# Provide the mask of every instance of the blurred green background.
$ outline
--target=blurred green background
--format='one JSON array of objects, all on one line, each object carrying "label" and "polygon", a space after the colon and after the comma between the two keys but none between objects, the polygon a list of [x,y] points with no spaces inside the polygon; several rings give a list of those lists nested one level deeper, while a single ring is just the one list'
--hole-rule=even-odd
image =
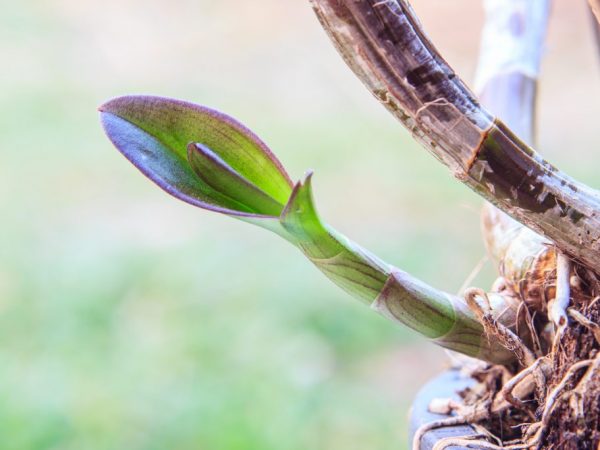
[{"label": "blurred green background", "polygon": [[[335,288],[290,245],[263,230],[177,202],[146,181],[110,144],[99,127],[96,107],[108,98],[129,93],[148,93],[182,98],[229,112],[264,138],[296,179],[308,168],[314,169],[317,204],[327,221],[385,259],[440,288],[455,292],[484,255],[478,220],[481,201],[419,147],[354,78],[333,49],[314,18],[306,0],[219,1],[201,0],[2,0],[0,10],[0,449],[119,449],[378,450],[406,448],[408,407],[419,386],[445,366],[446,355],[410,332],[385,321]],[[543,155],[593,186],[597,176],[598,69],[584,0],[557,0],[542,82],[539,136]],[[468,83],[473,76],[482,16],[479,0],[420,0],[413,3],[433,39]],[[489,263],[475,281],[484,288],[493,281],[494,268]]]}]

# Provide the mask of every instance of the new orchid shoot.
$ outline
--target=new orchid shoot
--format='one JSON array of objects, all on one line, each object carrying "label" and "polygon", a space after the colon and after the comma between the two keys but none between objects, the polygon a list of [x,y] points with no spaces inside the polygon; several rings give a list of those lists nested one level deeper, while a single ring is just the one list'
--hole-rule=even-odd
[{"label": "new orchid shoot", "polygon": [[[231,117],[207,108],[181,101],[150,96],[128,96],[112,100],[100,107],[101,119],[106,133],[117,149],[145,175],[171,195],[197,207],[221,213],[271,230],[297,247],[322,272],[337,285],[386,317],[410,327],[443,347],[491,362],[506,364],[514,362],[515,356],[497,341],[487,339],[482,325],[463,299],[435,289],[383,261],[336,231],[321,220],[315,205],[310,171],[301,181],[294,184],[281,164],[260,138]],[[511,329],[515,329],[518,304],[515,299],[499,294],[489,294],[495,319]]]}]

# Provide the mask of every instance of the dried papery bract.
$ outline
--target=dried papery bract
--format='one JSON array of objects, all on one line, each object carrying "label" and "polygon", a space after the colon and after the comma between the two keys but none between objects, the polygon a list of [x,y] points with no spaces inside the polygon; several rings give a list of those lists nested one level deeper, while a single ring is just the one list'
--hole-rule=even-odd
[{"label": "dried papery bract", "polygon": [[553,284],[549,284],[554,274],[556,267],[556,253],[555,246],[547,239],[516,221],[489,203],[482,208],[482,232],[486,248],[493,262],[497,265],[500,276],[497,287],[506,293],[511,293],[519,298],[534,311],[543,312],[554,293]]}]

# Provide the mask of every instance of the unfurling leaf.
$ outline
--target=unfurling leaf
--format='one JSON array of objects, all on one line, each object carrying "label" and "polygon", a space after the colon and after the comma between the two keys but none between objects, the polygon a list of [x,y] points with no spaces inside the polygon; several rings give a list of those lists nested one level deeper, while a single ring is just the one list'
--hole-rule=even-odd
[{"label": "unfurling leaf", "polygon": [[[178,100],[149,96],[127,96],[114,99],[100,106],[101,119],[106,132],[115,146],[143,173],[171,195],[199,207],[235,216],[254,218],[261,216],[272,216],[276,209],[272,203],[265,209],[266,201],[248,202],[250,195],[240,188],[243,183],[249,190],[260,191],[275,202],[284,205],[291,193],[292,184],[281,164],[262,141],[252,132],[233,118],[208,108]],[[221,170],[228,170],[231,176],[223,178],[217,175],[197,176],[188,160],[188,147],[189,143],[197,143],[196,148],[204,149],[204,159],[207,164],[221,164]],[[206,154],[212,153],[212,163],[206,162]],[[225,182],[225,186],[215,185],[218,178]],[[199,163],[200,155],[194,161]],[[236,198],[236,192],[242,196]]]},{"label": "unfurling leaf", "polygon": [[199,143],[189,143],[188,148],[188,158],[190,165],[198,177],[215,190],[223,195],[232,199],[243,205],[247,208],[259,214],[271,216],[279,216],[284,206],[248,180],[225,162],[220,156],[204,145]]},{"label": "unfurling leaf", "polygon": [[336,284],[387,317],[411,327],[445,347],[490,361],[503,361],[513,356],[496,343],[487,341],[481,326],[466,307],[463,299],[440,292],[397,270],[336,231],[321,220],[315,206],[312,188],[312,172],[293,186],[283,167],[262,141],[248,129],[230,117],[210,109],[189,103],[157,97],[131,96],[111,100],[100,108],[102,123],[113,144],[143,173],[170,194],[193,205],[226,214],[271,230],[298,247],[314,265]]}]

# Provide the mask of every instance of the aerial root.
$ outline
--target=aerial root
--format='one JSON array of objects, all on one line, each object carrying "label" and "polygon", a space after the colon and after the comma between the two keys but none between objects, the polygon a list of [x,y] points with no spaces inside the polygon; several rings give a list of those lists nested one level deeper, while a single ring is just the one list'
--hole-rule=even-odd
[{"label": "aerial root", "polygon": [[539,444],[545,436],[547,428],[553,413],[559,405],[565,390],[569,383],[579,370],[589,367],[595,361],[590,359],[579,362],[572,365],[558,384],[548,395],[544,407],[541,420],[531,425],[528,429],[525,435],[525,442],[531,446],[535,446]]},{"label": "aerial root", "polygon": [[[450,401],[448,403],[451,408],[456,410],[457,415],[455,416],[425,424],[418,428],[413,439],[413,450],[419,450],[422,438],[428,432],[434,429],[439,428],[466,424],[473,425],[490,418],[492,414],[491,409],[491,402],[487,399],[473,405],[466,405]],[[491,439],[500,442],[500,440],[490,432],[483,428],[480,428],[476,437],[479,439],[486,436]],[[489,441],[480,441],[489,445]],[[510,405],[507,402],[505,409]],[[459,438],[462,439],[472,439],[470,438]],[[445,443],[445,440],[440,441]]]},{"label": "aerial root", "polygon": [[[520,367],[513,361],[509,366],[467,364],[468,373],[477,383],[459,392],[461,400],[439,402],[440,412],[453,414],[450,418],[420,427],[413,444],[415,450],[426,433],[434,428],[468,424],[471,428],[467,436],[446,437],[436,444],[433,450],[443,450],[456,447],[486,449],[528,450],[574,448],[600,448],[600,414],[595,407],[600,397],[600,279],[594,274],[587,273],[563,255],[559,255],[560,262],[556,271],[556,290],[547,297],[552,298],[546,308],[532,313],[525,303],[516,310],[516,329],[502,325],[489,300],[496,300],[480,289],[470,288],[464,294],[467,305],[481,324],[488,339],[496,341],[515,354]],[[554,272],[546,274],[548,278],[554,278]]]},{"label": "aerial root", "polygon": [[557,330],[557,334],[561,334],[568,324],[568,320],[567,309],[569,305],[571,296],[570,287],[571,259],[560,251],[557,251],[556,286],[556,291],[555,298],[549,303],[548,312],[549,320],[554,323]]},{"label": "aerial root", "polygon": [[579,382],[577,386],[571,391],[569,400],[571,409],[578,420],[585,418],[585,411],[584,406],[587,399],[591,396],[598,395],[598,391],[600,388],[598,385],[598,380],[600,376],[600,356],[597,356],[592,364],[588,369],[586,373]]},{"label": "aerial root", "polygon": [[434,445],[433,450],[444,450],[450,447],[456,446],[469,448],[489,450],[521,450],[529,448],[529,446],[525,444],[508,445],[508,446],[497,445],[485,440],[480,439],[480,436],[474,436],[471,438],[454,438],[452,437],[444,438]]},{"label": "aerial root", "polygon": [[573,308],[569,308],[568,311],[569,316],[577,322],[591,331],[593,335],[596,340],[596,342],[600,344],[600,325],[592,321],[587,318],[580,312]]},{"label": "aerial root", "polygon": [[505,400],[513,406],[517,408],[523,408],[525,405],[523,398],[532,393],[534,389],[543,391],[544,386],[547,374],[550,370],[550,363],[548,359],[544,357],[536,360],[535,363],[520,372],[511,379],[505,384],[500,392],[500,397]]},{"label": "aerial root", "polygon": [[520,335],[519,330],[519,318],[521,315],[521,313],[523,310],[524,320],[530,335],[533,348],[535,354],[538,358],[543,355],[541,342],[538,334],[535,329],[534,318],[527,307],[526,303],[522,302],[519,306],[517,313],[517,335]]},{"label": "aerial root", "polygon": [[414,435],[412,449],[415,450],[419,450],[422,438],[428,432],[434,429],[445,427],[453,426],[476,423],[490,417],[490,401],[485,401],[474,405],[454,404],[459,408],[456,416],[424,424],[418,428]]},{"label": "aerial root", "polygon": [[[453,401],[448,403],[450,408],[456,411],[459,415],[423,425],[416,432],[413,443],[413,450],[418,450],[423,436],[428,432],[437,428],[467,424],[472,425],[478,431],[476,435],[465,437],[449,437],[441,440],[434,446],[434,450],[442,450],[454,446],[462,446],[468,448],[477,448],[493,450],[500,449],[516,450],[534,448],[542,442],[553,414],[566,396],[575,401],[578,408],[575,412],[583,415],[583,400],[591,385],[597,382],[600,371],[600,353],[595,358],[578,362],[572,365],[557,385],[546,397],[540,420],[529,424],[523,424],[527,429],[522,439],[503,446],[501,440],[484,428],[476,424],[499,415],[511,407],[527,413],[535,420],[534,415],[526,406],[524,399],[536,390],[542,392],[547,379],[553,369],[549,357],[538,358],[534,363],[505,382],[493,401],[483,400],[473,405],[464,405]],[[572,392],[566,392],[569,385],[581,370],[588,369]]]},{"label": "aerial root", "polygon": [[420,450],[421,446],[421,442],[424,435],[428,432],[434,429],[439,428],[452,426],[463,425],[469,422],[468,418],[464,416],[455,416],[457,417],[452,417],[435,421],[421,425],[416,431],[414,437],[413,436],[412,450]]},{"label": "aerial root", "polygon": [[571,393],[577,395],[582,399],[584,398],[586,394],[598,389],[600,388],[597,386],[600,373],[600,354],[595,357],[591,365],[576,387],[575,387]]},{"label": "aerial root", "polygon": [[479,424],[473,424],[472,427],[477,433],[483,437],[485,437],[499,445],[502,445],[502,440],[497,436],[493,434],[493,433],[483,426]]},{"label": "aerial root", "polygon": [[544,409],[541,422],[543,425],[547,425],[551,414],[554,409],[556,404],[567,385],[580,369],[589,367],[594,361],[590,359],[578,362],[571,366],[559,384],[549,393]]}]

